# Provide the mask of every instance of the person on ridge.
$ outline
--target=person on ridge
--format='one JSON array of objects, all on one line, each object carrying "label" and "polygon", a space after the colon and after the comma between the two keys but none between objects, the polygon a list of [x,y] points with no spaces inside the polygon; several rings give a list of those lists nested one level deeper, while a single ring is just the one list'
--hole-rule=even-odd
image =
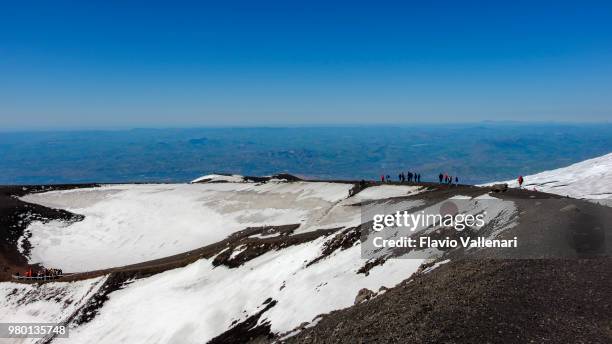
[{"label": "person on ridge", "polygon": [[384,183],[385,181],[385,176],[383,175],[381,175],[381,182]]},{"label": "person on ridge", "polygon": [[439,183],[441,184],[443,179],[443,175],[441,172],[438,177],[439,177]]},{"label": "person on ridge", "polygon": [[522,175],[518,177],[518,180],[519,188],[522,188],[522,185],[524,181],[523,177]]}]

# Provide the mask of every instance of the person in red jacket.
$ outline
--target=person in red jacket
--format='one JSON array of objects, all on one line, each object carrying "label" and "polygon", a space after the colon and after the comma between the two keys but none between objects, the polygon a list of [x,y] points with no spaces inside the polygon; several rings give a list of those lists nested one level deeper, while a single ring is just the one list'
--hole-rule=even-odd
[{"label": "person in red jacket", "polygon": [[523,176],[519,176],[518,179],[519,188],[521,188],[524,181]]}]

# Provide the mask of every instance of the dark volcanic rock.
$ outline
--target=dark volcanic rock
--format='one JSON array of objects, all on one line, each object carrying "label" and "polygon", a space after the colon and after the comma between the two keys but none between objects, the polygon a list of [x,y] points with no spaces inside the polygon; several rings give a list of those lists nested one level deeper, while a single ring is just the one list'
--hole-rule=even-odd
[{"label": "dark volcanic rock", "polygon": [[372,300],[326,315],[316,326],[304,330],[297,335],[286,340],[287,343],[542,343],[612,343],[612,258],[580,260],[465,260],[453,262],[440,266],[431,273],[418,275]]},{"label": "dark volcanic rock", "polygon": [[70,189],[82,187],[87,187],[98,186],[93,184],[86,185],[64,185],[42,186],[0,186],[0,281],[9,280],[11,275],[16,272],[23,272],[27,266],[27,257],[29,250],[29,244],[26,240],[24,244],[24,254],[20,253],[17,247],[17,241],[23,235],[25,230],[32,221],[48,221],[52,220],[75,221],[79,221],[83,219],[82,215],[74,214],[64,210],[50,208],[41,205],[28,203],[20,200],[18,197],[31,193],[45,191]]},{"label": "dark volcanic rock", "polygon": [[358,293],[356,297],[355,298],[354,304],[359,304],[372,298],[376,295],[374,292],[366,288],[362,288]]},{"label": "dark volcanic rock", "polygon": [[275,300],[269,299],[261,306],[265,306],[260,311],[237,324],[232,328],[209,341],[208,344],[238,344],[247,342],[260,343],[273,338],[273,336],[270,332],[270,324],[265,321],[260,324],[258,322],[261,316],[267,311],[276,305],[277,301]]},{"label": "dark volcanic rock", "polygon": [[508,190],[508,184],[504,184],[506,183],[502,184],[495,184],[490,187],[490,190],[494,192],[504,192]]}]

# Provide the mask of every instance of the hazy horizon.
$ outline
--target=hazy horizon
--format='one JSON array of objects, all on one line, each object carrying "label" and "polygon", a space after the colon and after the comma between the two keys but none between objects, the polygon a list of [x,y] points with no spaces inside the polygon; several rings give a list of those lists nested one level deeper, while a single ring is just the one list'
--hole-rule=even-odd
[{"label": "hazy horizon", "polygon": [[93,182],[187,182],[201,175],[220,172],[248,175],[267,175],[284,172],[308,177],[326,179],[376,179],[382,174],[396,175],[401,171],[411,170],[422,173],[424,181],[432,180],[441,170],[456,176],[464,183],[477,183],[510,179],[519,174],[525,175],[560,167],[612,152],[612,125],[589,124],[506,124],[479,123],[475,124],[388,126],[181,128],[167,129],[91,130],[21,132],[0,132],[0,184],[31,184]]},{"label": "hazy horizon", "polygon": [[59,132],[100,131],[118,131],[141,130],[181,130],[204,129],[264,129],[269,128],[273,129],[294,128],[362,128],[395,127],[402,128],[417,127],[440,126],[440,127],[449,126],[489,125],[498,126],[561,126],[568,125],[572,126],[597,125],[612,125],[612,121],[608,120],[596,121],[524,121],[502,120],[498,121],[494,120],[482,120],[480,121],[452,122],[437,122],[371,123],[311,123],[297,124],[277,123],[254,125],[247,124],[241,125],[206,125],[202,124],[186,125],[137,125],[115,126],[61,126],[39,127],[6,127],[0,128],[0,133]]}]

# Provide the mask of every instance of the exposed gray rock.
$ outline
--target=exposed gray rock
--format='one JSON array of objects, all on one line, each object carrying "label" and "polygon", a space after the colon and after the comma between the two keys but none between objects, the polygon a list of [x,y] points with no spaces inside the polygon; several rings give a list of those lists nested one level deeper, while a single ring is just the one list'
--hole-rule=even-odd
[{"label": "exposed gray rock", "polygon": [[366,288],[362,288],[358,293],[355,299],[354,304],[358,304],[368,300],[375,296],[376,294],[372,291]]},{"label": "exposed gray rock", "polygon": [[491,191],[496,192],[503,192],[507,191],[508,187],[508,184],[504,183],[502,184],[495,184],[490,187]]}]

